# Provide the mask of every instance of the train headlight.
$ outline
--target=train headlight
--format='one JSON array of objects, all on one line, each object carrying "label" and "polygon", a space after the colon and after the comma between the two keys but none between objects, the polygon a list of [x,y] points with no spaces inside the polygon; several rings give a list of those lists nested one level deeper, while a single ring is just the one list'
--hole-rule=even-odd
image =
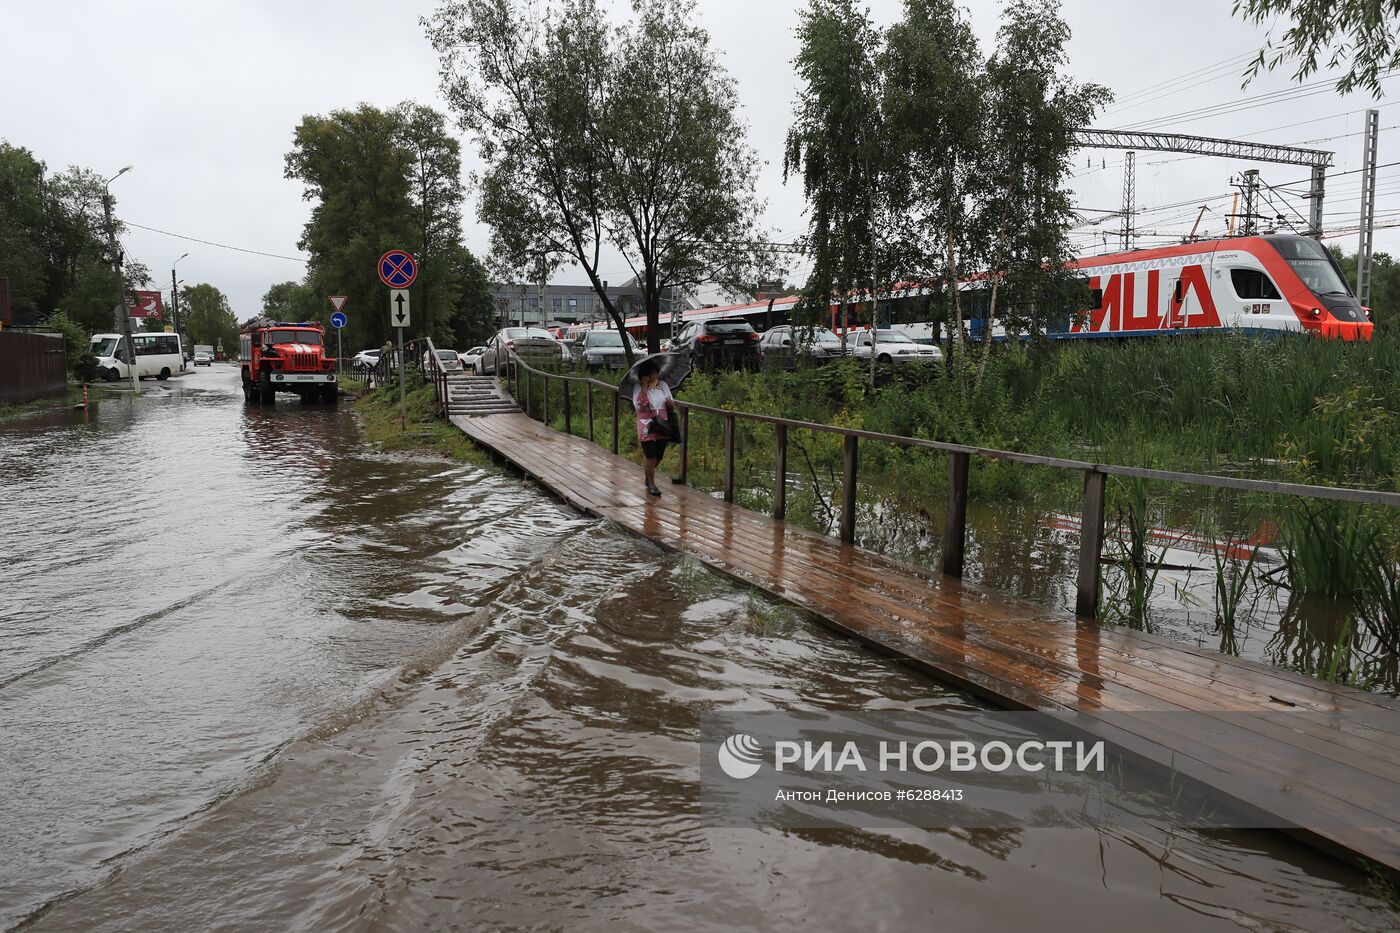
[{"label": "train headlight", "polygon": [[1319,308],[1313,308],[1311,311],[1311,316],[1315,319],[1319,319],[1322,315],[1322,310]]}]

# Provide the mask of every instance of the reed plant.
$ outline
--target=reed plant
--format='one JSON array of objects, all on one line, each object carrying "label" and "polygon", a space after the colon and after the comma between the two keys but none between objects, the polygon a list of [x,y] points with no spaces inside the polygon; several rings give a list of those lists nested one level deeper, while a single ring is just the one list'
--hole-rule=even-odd
[{"label": "reed plant", "polygon": [[1238,643],[1236,635],[1240,607],[1246,594],[1255,582],[1254,571],[1260,550],[1257,544],[1251,549],[1248,557],[1242,560],[1230,556],[1240,545],[1239,539],[1231,534],[1223,541],[1216,544],[1212,553],[1215,574],[1214,585],[1216,613],[1215,625],[1217,633],[1221,635],[1221,651],[1232,654],[1238,654]]}]

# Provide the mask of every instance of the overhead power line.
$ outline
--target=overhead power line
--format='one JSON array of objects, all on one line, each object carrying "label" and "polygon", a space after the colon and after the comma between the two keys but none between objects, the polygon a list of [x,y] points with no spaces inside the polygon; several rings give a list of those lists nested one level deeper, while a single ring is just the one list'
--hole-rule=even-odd
[{"label": "overhead power line", "polygon": [[303,263],[308,263],[308,259],[301,257],[295,257],[229,245],[176,233],[147,226],[128,221],[122,221],[125,225],[139,229],[195,243],[259,256]]}]

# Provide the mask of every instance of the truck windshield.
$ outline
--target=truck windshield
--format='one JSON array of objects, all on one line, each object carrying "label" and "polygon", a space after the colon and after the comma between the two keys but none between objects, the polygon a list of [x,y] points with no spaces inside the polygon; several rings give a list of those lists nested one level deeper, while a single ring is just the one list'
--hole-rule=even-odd
[{"label": "truck windshield", "polygon": [[91,353],[99,358],[112,356],[117,347],[120,342],[121,338],[115,337],[93,338]]},{"label": "truck windshield", "polygon": [[1299,237],[1290,237],[1274,243],[1288,264],[1314,294],[1319,296],[1328,295],[1352,296],[1352,292],[1340,275],[1326,249],[1311,239]]},{"label": "truck windshield", "polygon": [[265,342],[275,344],[281,344],[298,343],[318,346],[322,345],[321,334],[315,331],[305,330],[289,330],[277,329],[269,332]]}]

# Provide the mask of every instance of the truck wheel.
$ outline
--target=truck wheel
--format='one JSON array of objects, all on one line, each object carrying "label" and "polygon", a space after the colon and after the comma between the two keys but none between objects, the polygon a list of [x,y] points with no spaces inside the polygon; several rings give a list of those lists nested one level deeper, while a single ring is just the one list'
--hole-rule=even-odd
[{"label": "truck wheel", "polygon": [[167,367],[163,367],[157,377],[159,381],[165,381],[169,379],[171,375],[171,370]]},{"label": "truck wheel", "polygon": [[327,384],[323,390],[323,401],[328,404],[337,404],[339,396],[339,389],[337,384]]},{"label": "truck wheel", "polygon": [[259,400],[262,405],[271,405],[275,403],[275,390],[270,380],[265,378],[261,380],[259,387]]}]

